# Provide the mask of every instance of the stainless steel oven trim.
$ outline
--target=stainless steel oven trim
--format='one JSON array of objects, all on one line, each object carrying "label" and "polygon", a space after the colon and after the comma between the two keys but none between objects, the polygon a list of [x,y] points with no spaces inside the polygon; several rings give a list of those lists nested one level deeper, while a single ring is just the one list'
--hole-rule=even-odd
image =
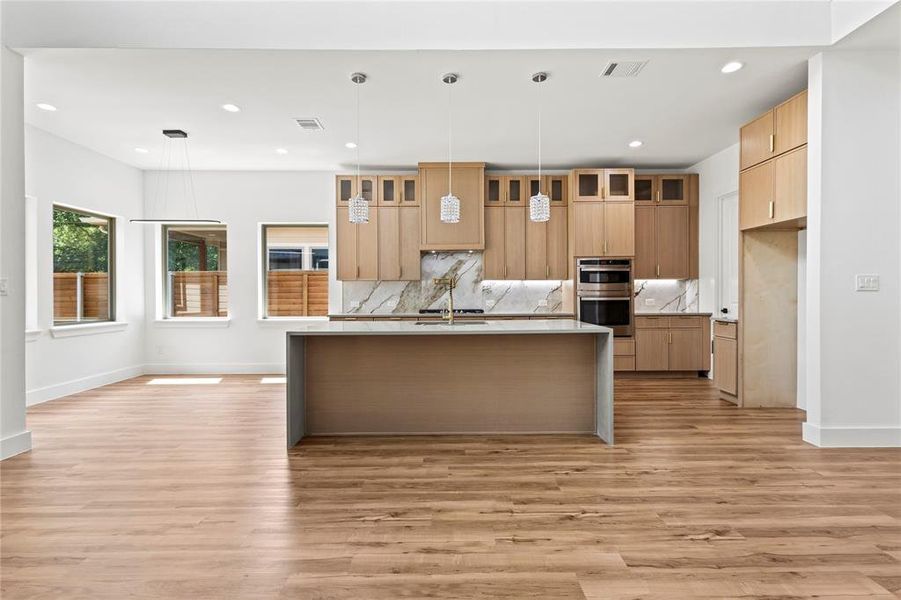
[{"label": "stainless steel oven trim", "polygon": [[609,297],[587,296],[580,296],[577,298],[581,301],[625,301],[630,302],[632,298],[628,297]]}]

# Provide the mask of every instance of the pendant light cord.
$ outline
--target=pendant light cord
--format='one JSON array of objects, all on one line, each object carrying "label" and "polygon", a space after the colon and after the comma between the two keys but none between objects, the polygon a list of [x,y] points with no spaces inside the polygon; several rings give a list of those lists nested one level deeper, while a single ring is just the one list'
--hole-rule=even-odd
[{"label": "pendant light cord", "polygon": [[448,195],[452,195],[452,87],[453,83],[448,83],[448,166],[449,184]]},{"label": "pendant light cord", "polygon": [[539,189],[539,194],[542,193],[542,118],[542,112],[541,81],[538,84],[538,149],[538,167]]},{"label": "pendant light cord", "polygon": [[356,158],[356,180],[358,191],[361,195],[362,193],[360,178],[360,112],[360,83],[355,83],[356,91],[356,146],[355,150]]}]

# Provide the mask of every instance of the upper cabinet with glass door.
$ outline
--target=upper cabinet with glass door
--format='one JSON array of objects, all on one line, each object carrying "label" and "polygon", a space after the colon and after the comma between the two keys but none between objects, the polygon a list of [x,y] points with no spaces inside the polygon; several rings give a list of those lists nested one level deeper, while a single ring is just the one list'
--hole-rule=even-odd
[{"label": "upper cabinet with glass door", "polygon": [[[377,177],[378,185],[377,202],[379,206],[419,206],[418,189],[418,178],[414,175],[381,175]],[[366,197],[365,185],[364,181],[364,197]]]},{"label": "upper cabinet with glass door", "polygon": [[620,168],[618,169],[604,169],[604,199],[608,201],[634,201],[634,169],[628,168]]},{"label": "upper cabinet with glass door", "polygon": [[573,201],[634,201],[634,169],[626,168],[615,168],[613,169],[577,169],[572,172]]},{"label": "upper cabinet with glass door", "polygon": [[375,175],[361,175],[359,178],[354,175],[338,175],[336,178],[336,201],[338,206],[347,206],[351,198],[359,191],[371,206],[379,203],[379,177]]},{"label": "upper cabinet with glass door", "polygon": [[661,174],[657,175],[647,174],[635,175],[634,190],[634,197],[637,205],[687,205],[689,201],[689,175],[677,174]]}]

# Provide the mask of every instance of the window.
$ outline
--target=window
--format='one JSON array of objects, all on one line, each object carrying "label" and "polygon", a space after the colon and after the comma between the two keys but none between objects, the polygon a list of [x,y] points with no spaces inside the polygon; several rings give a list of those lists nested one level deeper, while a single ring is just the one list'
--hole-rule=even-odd
[{"label": "window", "polygon": [[164,263],[166,267],[166,282],[165,316],[169,318],[192,317],[224,317],[228,315],[227,256],[226,226],[164,226]]},{"label": "window", "polygon": [[53,319],[54,325],[70,325],[79,323],[109,321],[115,319],[114,300],[114,245],[115,222],[113,218],[61,206],[53,206]]},{"label": "window", "polygon": [[326,316],[328,312],[328,272],[329,266],[328,227],[323,225],[263,225],[264,290],[265,294],[264,317],[289,317]]}]

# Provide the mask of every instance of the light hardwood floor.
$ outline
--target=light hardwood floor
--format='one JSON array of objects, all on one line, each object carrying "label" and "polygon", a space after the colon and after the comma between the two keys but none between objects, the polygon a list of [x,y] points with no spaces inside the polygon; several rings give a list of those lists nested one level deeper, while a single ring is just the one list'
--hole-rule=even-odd
[{"label": "light hardwood floor", "polygon": [[284,385],[260,385],[260,377],[232,376],[210,386],[150,386],[143,377],[35,407],[27,414],[36,449],[2,464],[2,599],[211,598],[395,599],[400,598],[897,598],[901,592],[901,450],[825,450],[800,442],[801,412],[783,409],[739,409],[717,399],[712,385],[700,380],[617,381],[617,447],[610,448],[589,437],[519,437],[310,439],[288,454],[284,449]]}]

